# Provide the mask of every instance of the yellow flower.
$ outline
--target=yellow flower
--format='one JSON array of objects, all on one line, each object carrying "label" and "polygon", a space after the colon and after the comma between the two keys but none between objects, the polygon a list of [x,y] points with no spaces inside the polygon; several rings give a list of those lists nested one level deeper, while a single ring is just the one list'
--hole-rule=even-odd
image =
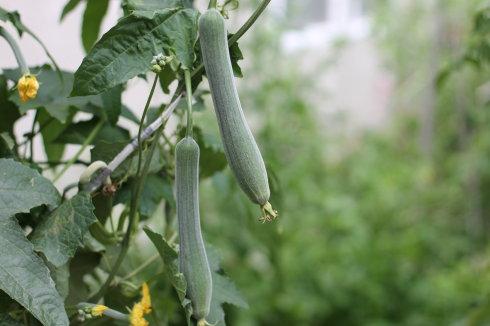
[{"label": "yellow flower", "polygon": [[151,299],[150,295],[149,288],[146,282],[142,284],[141,294],[142,298],[141,298],[140,302],[136,303],[130,313],[130,322],[131,326],[147,326],[150,324],[145,320],[144,315],[151,313]]},{"label": "yellow flower", "polygon": [[151,299],[150,295],[149,288],[146,282],[144,283],[143,283],[141,292],[142,298],[140,302],[141,302],[143,309],[144,313],[147,314],[151,312]]},{"label": "yellow flower", "polygon": [[92,307],[90,312],[92,316],[96,317],[101,316],[102,316],[103,312],[109,308],[103,305],[96,305]]},{"label": "yellow flower", "polygon": [[137,302],[133,307],[130,314],[130,325],[133,326],[147,326],[150,324],[144,318],[144,308],[141,302]]},{"label": "yellow flower", "polygon": [[39,84],[35,76],[30,74],[24,74],[19,80],[17,84],[18,91],[20,98],[22,102],[26,102],[35,98],[37,94],[37,92],[39,88]]}]

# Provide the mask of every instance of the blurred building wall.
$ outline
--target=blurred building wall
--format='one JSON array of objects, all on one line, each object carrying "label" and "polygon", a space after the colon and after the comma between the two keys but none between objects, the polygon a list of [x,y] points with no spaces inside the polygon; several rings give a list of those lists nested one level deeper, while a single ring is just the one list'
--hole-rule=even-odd
[{"label": "blurred building wall", "polygon": [[293,23],[292,28],[283,36],[282,45],[286,52],[291,55],[300,53],[303,65],[307,68],[322,72],[317,77],[317,83],[320,90],[316,100],[327,123],[336,127],[339,118],[345,120],[343,127],[347,126],[351,129],[367,128],[379,128],[385,124],[389,116],[389,100],[392,92],[393,78],[384,66],[380,52],[371,36],[371,21],[368,0],[309,0],[305,2],[300,2],[292,0],[277,0],[275,7],[276,13],[290,16]]}]

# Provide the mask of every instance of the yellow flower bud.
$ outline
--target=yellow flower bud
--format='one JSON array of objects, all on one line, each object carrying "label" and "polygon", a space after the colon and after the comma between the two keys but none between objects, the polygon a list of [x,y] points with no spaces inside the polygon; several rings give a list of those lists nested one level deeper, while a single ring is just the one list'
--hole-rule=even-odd
[{"label": "yellow flower bud", "polygon": [[144,315],[144,308],[141,302],[139,302],[134,305],[132,311],[131,309],[129,320],[130,318],[130,325],[133,326],[148,326],[149,324],[147,320],[143,317]]},{"label": "yellow flower bud", "polygon": [[141,302],[145,315],[151,312],[151,299],[150,295],[149,288],[146,282],[144,283],[143,283],[141,292],[142,298],[140,302]]},{"label": "yellow flower bud", "polygon": [[109,308],[103,305],[94,305],[96,306],[92,307],[90,312],[92,316],[96,317],[101,316],[102,316],[103,312]]},{"label": "yellow flower bud", "polygon": [[18,91],[20,98],[22,102],[26,102],[33,99],[37,96],[37,92],[39,88],[39,84],[35,76],[30,74],[24,74],[19,80],[17,84]]}]

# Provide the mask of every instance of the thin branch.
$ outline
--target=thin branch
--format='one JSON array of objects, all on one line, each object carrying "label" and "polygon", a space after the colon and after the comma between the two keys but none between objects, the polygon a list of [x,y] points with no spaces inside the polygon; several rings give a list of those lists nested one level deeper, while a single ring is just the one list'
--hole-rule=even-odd
[{"label": "thin branch", "polygon": [[186,136],[188,137],[192,137],[193,129],[193,118],[192,113],[193,115],[192,100],[192,87],[191,76],[189,70],[186,69],[184,72],[185,78],[186,91],[187,105],[187,121]]},{"label": "thin branch", "polygon": [[118,154],[114,158],[102,172],[89,183],[86,188],[87,191],[92,192],[98,189],[102,185],[104,180],[116,169],[139,147],[140,143],[148,139],[162,124],[168,120],[177,106],[179,102],[182,95],[178,95],[170,104],[166,110],[152,123],[145,129],[141,132],[140,142],[138,141],[138,137],[136,137]]},{"label": "thin branch", "polygon": [[24,75],[29,73],[29,69],[28,68],[26,62],[18,44],[14,38],[10,35],[6,29],[0,26],[0,36],[2,36],[9,44],[14,54],[17,61],[22,74]]},{"label": "thin branch", "polygon": [[[34,160],[34,140],[35,136],[34,136],[30,138],[30,162],[33,162]],[[31,135],[34,135],[36,123],[37,123],[39,112],[40,111],[36,110],[33,120],[31,131]]]},{"label": "thin branch", "polygon": [[229,44],[230,46],[237,42],[250,28],[260,16],[266,8],[270,2],[272,0],[264,0],[245,23],[240,28],[233,36],[229,38]]}]

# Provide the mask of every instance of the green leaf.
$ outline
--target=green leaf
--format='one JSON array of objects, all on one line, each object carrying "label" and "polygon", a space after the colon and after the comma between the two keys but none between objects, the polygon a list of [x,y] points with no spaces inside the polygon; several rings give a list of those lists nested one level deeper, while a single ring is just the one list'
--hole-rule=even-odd
[{"label": "green leaf", "polygon": [[70,274],[69,283],[69,294],[66,300],[66,305],[73,305],[78,303],[86,299],[89,295],[89,289],[88,285],[84,281],[84,276],[92,272],[99,265],[101,257],[99,253],[92,252],[88,252],[79,250],[76,254],[74,258],[69,262],[70,266],[69,270]]},{"label": "green leaf", "polygon": [[223,5],[223,10],[228,11],[230,11],[238,9],[239,5],[239,0],[226,0],[224,4]]},{"label": "green leaf", "polygon": [[[187,68],[191,69],[195,59],[195,55],[193,50],[197,40],[197,23],[199,16],[199,12],[193,9],[185,9],[176,14],[169,23],[169,28],[167,32],[167,37],[172,34],[171,45],[171,50],[176,56],[177,60],[181,63],[183,68]],[[173,37],[174,33],[178,33],[178,37]]]},{"label": "green leaf", "polygon": [[169,245],[167,241],[159,234],[154,232],[148,228],[144,228],[144,231],[155,246],[163,261],[166,271],[171,283],[176,291],[181,302],[185,300],[186,287],[186,283],[183,274],[179,272],[179,268],[178,255],[175,249]]},{"label": "green leaf", "polygon": [[2,118],[0,121],[0,133],[5,131],[12,135],[13,135],[13,126],[15,121],[20,118],[20,114],[17,107],[13,102],[9,100],[9,92],[7,83],[7,79],[2,75],[0,75],[0,114]]},{"label": "green leaf", "polygon": [[[193,131],[193,135],[200,148],[200,177],[203,178],[210,177],[215,173],[221,171],[226,168],[227,164],[226,156],[225,156],[220,139],[216,136],[212,134],[208,133],[204,133],[202,129],[198,126],[194,126]],[[185,128],[180,130],[180,136],[183,137],[185,133]]]},{"label": "green leaf", "polygon": [[[55,140],[56,143],[65,144],[82,144],[98,123],[99,119],[95,118],[91,120],[78,122],[74,124],[69,125]],[[128,131],[118,126],[113,126],[109,124],[104,124],[92,144],[103,141],[110,142],[127,142],[130,138]]]},{"label": "green leaf", "polygon": [[57,190],[49,180],[40,175],[37,171],[26,166],[11,159],[0,159],[0,221],[18,213],[28,213],[30,209],[42,205],[47,205],[51,207],[56,207],[60,200],[60,196]]},{"label": "green leaf", "polygon": [[92,47],[97,40],[99,36],[100,29],[102,21],[107,12],[109,1],[107,0],[86,0],[87,3],[82,22],[82,41],[85,51],[88,52]]},{"label": "green leaf", "polygon": [[184,65],[193,60],[193,48],[187,48],[197,36],[196,30],[197,12],[193,9],[174,9],[156,11],[151,13],[140,11],[123,18],[111,29],[106,33],[85,58],[75,74],[75,81],[71,95],[74,96],[98,94],[126,81],[149,70],[152,57],[161,52],[174,53]]},{"label": "green leaf", "polygon": [[0,158],[14,158],[16,155],[13,150],[14,146],[14,141],[8,133],[4,132],[0,134]]},{"label": "green leaf", "polygon": [[225,325],[225,315],[222,306],[225,303],[234,305],[246,309],[249,307],[247,303],[241,294],[236,288],[233,282],[229,278],[224,275],[220,274],[220,260],[219,252],[209,245],[206,245],[206,250],[210,267],[212,271],[213,287],[213,291],[210,310],[207,320],[209,323],[219,325]]},{"label": "green leaf", "polygon": [[32,313],[39,321],[45,325],[61,326],[70,325],[64,308],[63,301],[56,289],[53,281],[50,276],[50,272],[40,257],[35,254],[31,243],[26,239],[23,231],[14,218],[5,218],[0,220],[0,289],[5,292]]},{"label": "green leaf", "polygon": [[171,65],[165,65],[162,70],[159,74],[159,82],[163,92],[168,95],[170,91],[169,87],[174,80],[176,80],[177,75],[176,75],[175,71],[171,68]]},{"label": "green leaf", "polygon": [[179,10],[175,9],[168,9],[158,13],[151,19],[132,14],[122,19],[112,28],[107,32],[84,59],[75,74],[75,81],[71,96],[97,94],[122,83],[136,76],[149,70],[151,60],[154,55],[162,51],[163,41],[159,36],[159,29]]},{"label": "green leaf", "polygon": [[[243,54],[240,49],[237,41],[230,47],[230,56],[233,72],[235,76],[235,77],[242,78],[243,74],[239,65],[238,62],[239,61],[243,59]],[[234,34],[230,34],[229,37],[233,35]]]},{"label": "green leaf", "polygon": [[82,1],[83,0],[69,0],[63,8],[60,18],[60,22],[65,18],[67,14],[68,14],[76,8]]},{"label": "green leaf", "polygon": [[116,125],[120,116],[122,108],[122,101],[121,99],[123,88],[121,85],[119,85],[101,94],[103,107],[102,111],[105,115],[105,117],[111,125]]},{"label": "green leaf", "polygon": [[[57,161],[61,159],[64,153],[65,145],[54,142],[57,137],[66,129],[67,125],[62,123],[50,116],[45,109],[41,109],[38,113],[38,121],[41,127],[43,126],[41,133],[43,140],[44,147],[48,160],[53,161]],[[67,117],[67,122],[70,123],[74,115],[74,111]]]},{"label": "green leaf", "polygon": [[0,7],[0,20],[5,22],[9,21],[14,25],[20,37],[21,36],[25,30],[23,25],[20,19],[20,14],[16,11],[14,11],[10,12]]},{"label": "green leaf", "polygon": [[50,272],[52,278],[55,283],[55,287],[62,298],[64,299],[68,296],[69,290],[69,279],[70,275],[69,270],[69,264],[65,264],[58,267],[48,262],[46,264]]},{"label": "green leaf", "polygon": [[137,124],[139,124],[140,121],[139,120],[129,108],[123,104],[121,107],[121,116]]},{"label": "green leaf", "polygon": [[96,218],[93,213],[94,207],[89,193],[82,192],[77,194],[71,199],[64,202],[41,222],[35,230],[31,238],[35,250],[42,252],[51,263],[57,267],[59,267],[68,262],[69,258],[73,257],[78,247],[82,246],[84,236],[88,230],[89,226],[95,222]]}]

